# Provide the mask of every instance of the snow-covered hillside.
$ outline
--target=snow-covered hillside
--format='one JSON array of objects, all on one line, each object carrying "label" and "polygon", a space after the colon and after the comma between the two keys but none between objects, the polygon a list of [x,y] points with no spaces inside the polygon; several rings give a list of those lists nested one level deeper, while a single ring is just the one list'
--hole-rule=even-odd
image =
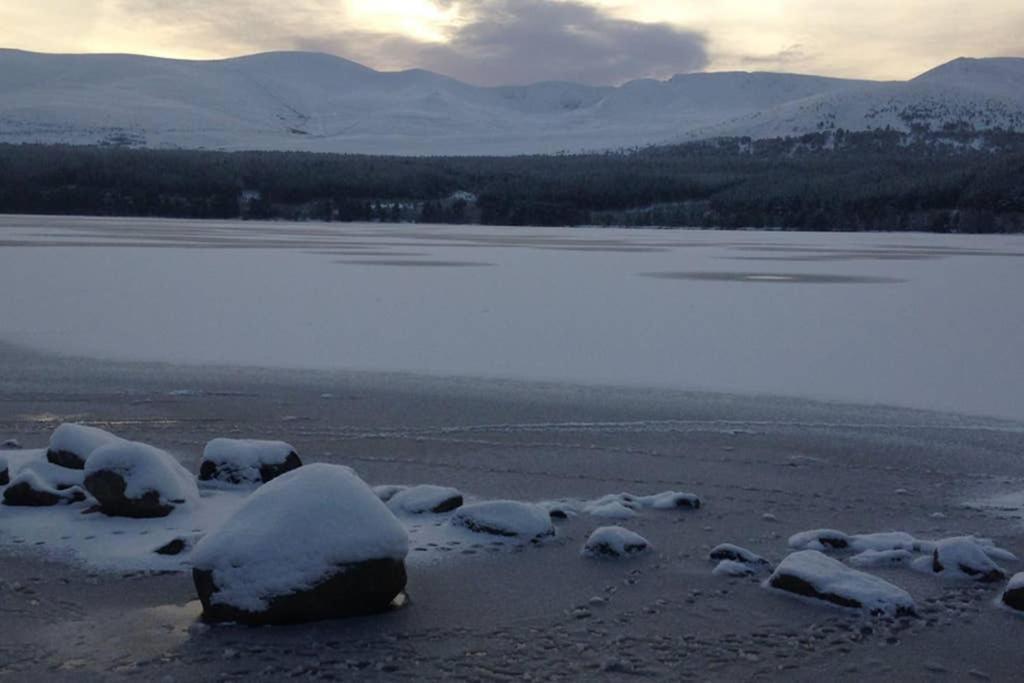
[{"label": "snow-covered hillside", "polygon": [[965,125],[976,128],[1007,127],[1024,129],[1024,59],[957,60],[905,83],[879,83],[787,74],[729,72],[680,75],[666,81],[636,80],[614,88],[555,82],[513,87],[476,87],[425,71],[379,72],[337,57],[313,53],[269,53],[219,61],[182,61],[127,55],[50,55],[0,49],[0,142],[107,143],[154,147],[293,150],[409,154],[514,154],[618,148],[721,135],[778,136],[839,127],[854,130],[891,127]]}]

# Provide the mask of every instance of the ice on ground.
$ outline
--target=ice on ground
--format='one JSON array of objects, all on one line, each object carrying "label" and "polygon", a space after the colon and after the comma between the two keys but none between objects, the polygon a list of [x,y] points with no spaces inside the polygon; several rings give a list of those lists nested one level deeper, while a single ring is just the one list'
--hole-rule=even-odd
[{"label": "ice on ground", "polygon": [[816,529],[798,533],[791,536],[788,541],[789,547],[795,550],[812,550],[843,549],[848,547],[850,540],[848,534],[832,529]]},{"label": "ice on ground", "polygon": [[873,614],[898,615],[913,614],[916,608],[912,597],[904,590],[878,577],[853,569],[834,559],[816,550],[801,550],[791,554],[780,563],[769,579],[766,585],[792,594],[823,601],[843,607],[866,610]]},{"label": "ice on ground", "polygon": [[769,562],[760,556],[745,548],[729,543],[724,543],[716,546],[709,552],[709,558],[713,560],[728,561],[760,567],[766,567],[771,566]]},{"label": "ice on ground", "polygon": [[867,549],[847,559],[848,563],[860,568],[894,568],[907,566],[916,556],[911,551],[902,549],[886,550],[879,550]]},{"label": "ice on ground", "polygon": [[233,516],[197,544],[192,554],[193,567],[210,572],[219,591],[213,595],[212,601],[257,613],[267,608],[269,598],[308,588],[343,565],[378,559],[405,560],[410,542],[406,530],[388,508],[350,468],[337,465],[313,464],[296,469],[273,480],[252,493]]},{"label": "ice on ground", "polygon": [[453,488],[433,485],[418,485],[395,492],[389,497],[387,504],[390,509],[397,513],[413,514],[436,513],[448,512],[458,508],[463,504],[463,496],[458,490]]},{"label": "ice on ground", "polygon": [[94,451],[103,446],[121,441],[120,437],[99,428],[73,423],[63,423],[55,429],[50,438],[47,457],[52,461],[80,469]]},{"label": "ice on ground", "polygon": [[126,485],[123,496],[133,500],[141,499],[149,492],[155,492],[161,504],[179,505],[197,502],[199,495],[195,478],[167,452],[146,444],[119,439],[93,451],[87,460],[84,474],[86,479],[101,472],[111,472],[121,477]]},{"label": "ice on ground", "polygon": [[740,577],[754,575],[756,572],[755,566],[742,562],[726,559],[722,559],[713,570],[713,575],[718,576]]},{"label": "ice on ground", "polygon": [[539,505],[507,500],[499,500],[468,504],[456,510],[451,519],[451,524],[474,532],[499,536],[520,538],[526,540],[533,540],[555,535],[555,530],[547,511]]},{"label": "ice on ground", "polygon": [[596,529],[588,538],[581,552],[586,557],[610,557],[615,558],[636,556],[650,550],[650,544],[644,537],[632,531],[619,526],[607,526]]},{"label": "ice on ground", "polygon": [[300,463],[295,448],[286,442],[281,441],[246,439],[215,438],[206,444],[200,465],[200,478],[205,481],[212,480],[229,484],[258,485],[278,475],[291,464],[297,467]]},{"label": "ice on ground", "polygon": [[937,542],[931,556],[924,556],[914,561],[913,565],[915,569],[935,573],[946,578],[961,579],[969,579],[984,582],[992,582],[1000,580],[1006,576],[1006,572],[987,554],[991,548],[987,549],[979,540],[970,536],[946,538]]}]

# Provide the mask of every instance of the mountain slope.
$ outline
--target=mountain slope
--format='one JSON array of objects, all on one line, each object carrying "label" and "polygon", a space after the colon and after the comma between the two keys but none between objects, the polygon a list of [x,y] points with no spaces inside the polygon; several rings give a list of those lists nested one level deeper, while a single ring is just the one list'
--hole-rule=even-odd
[{"label": "mountain slope", "polygon": [[850,129],[964,126],[971,128],[1007,127],[1024,129],[1024,59],[957,60],[905,83],[879,83],[787,74],[733,72],[680,75],[667,81],[637,80],[615,88],[551,82],[519,87],[477,87],[425,71],[379,72],[338,57],[314,53],[269,53],[217,61],[184,61],[125,55],[50,55],[0,49],[0,142],[107,143],[154,147],[293,150],[403,154],[511,154],[606,149],[722,135],[779,136],[836,128]]}]

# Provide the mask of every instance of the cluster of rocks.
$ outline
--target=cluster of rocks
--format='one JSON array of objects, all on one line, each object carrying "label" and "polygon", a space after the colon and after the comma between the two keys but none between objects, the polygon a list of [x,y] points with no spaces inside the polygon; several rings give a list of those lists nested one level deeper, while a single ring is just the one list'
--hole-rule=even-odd
[{"label": "cluster of rocks", "polygon": [[[793,551],[772,571],[770,563],[751,551],[731,544],[722,544],[711,550],[710,559],[719,562],[714,571],[716,575],[745,576],[771,571],[765,586],[802,597],[877,614],[896,616],[915,614],[913,598],[902,588],[869,573],[853,568],[847,564],[863,568],[894,568],[905,567],[949,579],[995,584],[1006,579],[1007,573],[996,561],[1017,561],[1015,556],[986,539],[970,536],[959,536],[934,541],[918,539],[904,532],[888,532],[852,535],[832,529],[817,529],[794,534],[788,541]],[[1024,572],[1011,578],[1002,595],[1001,602],[1008,607],[1024,612]],[[847,565],[826,553],[845,553]]]},{"label": "cluster of rocks", "polygon": [[[148,518],[166,516],[178,507],[192,503],[199,498],[197,479],[167,452],[147,444],[128,440],[96,427],[67,423],[59,426],[52,434],[43,459],[28,461],[15,472],[6,458],[0,458],[0,486],[4,486],[3,503],[10,506],[50,506],[87,501],[93,504],[92,510],[119,517]],[[215,439],[209,443],[200,466],[199,481],[216,481],[229,485],[247,485],[263,483],[302,465],[296,452],[287,444],[249,440]],[[8,442],[8,450],[20,445],[15,442]]]}]

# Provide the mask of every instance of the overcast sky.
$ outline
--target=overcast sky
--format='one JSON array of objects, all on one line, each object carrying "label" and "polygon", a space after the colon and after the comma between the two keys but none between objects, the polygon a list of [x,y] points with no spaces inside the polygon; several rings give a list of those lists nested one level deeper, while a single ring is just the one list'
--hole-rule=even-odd
[{"label": "overcast sky", "polygon": [[958,56],[1024,56],[1024,0],[699,0],[288,0],[0,0],[0,46],[50,52],[125,52],[184,58],[218,58],[271,50],[318,50],[353,59],[377,69],[425,68],[478,84],[509,84],[553,79],[613,84],[640,77],[664,78],[676,73],[710,70],[777,70],[880,79],[905,79]]}]

